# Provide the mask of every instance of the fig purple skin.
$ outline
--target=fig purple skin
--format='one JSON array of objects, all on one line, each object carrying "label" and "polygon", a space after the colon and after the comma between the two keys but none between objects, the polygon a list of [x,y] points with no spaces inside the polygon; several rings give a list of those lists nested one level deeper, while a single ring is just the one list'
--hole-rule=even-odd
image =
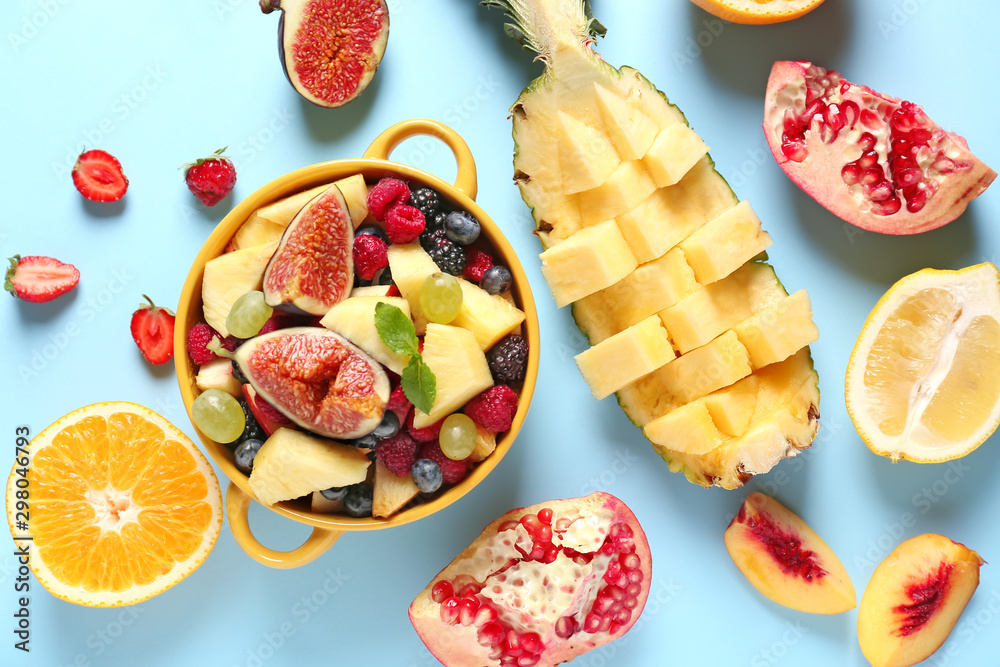
[{"label": "fig purple skin", "polygon": [[369,85],[384,55],[389,33],[389,13],[385,0],[259,0],[261,9],[266,15],[278,9],[281,13],[278,30],[279,55],[286,77],[299,94],[314,104],[331,108],[339,107],[356,98]]}]

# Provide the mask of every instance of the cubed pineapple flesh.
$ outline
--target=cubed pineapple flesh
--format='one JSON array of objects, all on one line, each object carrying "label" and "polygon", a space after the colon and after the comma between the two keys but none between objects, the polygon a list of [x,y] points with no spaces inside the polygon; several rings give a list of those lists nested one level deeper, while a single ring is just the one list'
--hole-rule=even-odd
[{"label": "cubed pineapple flesh", "polygon": [[215,258],[206,263],[203,274],[202,287],[202,298],[205,321],[224,337],[230,335],[226,326],[226,320],[235,302],[247,292],[261,288],[264,271],[277,246],[276,241],[262,245],[226,253]]},{"label": "cubed pineapple flesh", "polygon": [[502,295],[492,295],[478,286],[460,278],[459,282],[463,295],[462,305],[458,315],[450,324],[467,329],[473,333],[481,349],[485,351],[492,347],[503,337],[518,327],[525,320],[525,314]]},{"label": "cubed pineapple flesh", "polygon": [[805,290],[801,290],[776,303],[737,326],[734,331],[748,352],[751,363],[755,369],[784,360],[802,348],[818,340],[819,331],[812,319],[812,312],[810,300]]},{"label": "cubed pineapple flesh", "polygon": [[658,259],[638,267],[624,278],[610,287],[583,298],[574,307],[573,312],[579,326],[586,334],[591,344],[595,344],[673,305],[699,288],[693,273],[680,250],[675,248]]},{"label": "cubed pineapple flesh", "polygon": [[364,452],[357,448],[316,437],[295,429],[281,428],[273,433],[261,447],[254,459],[254,464],[249,480],[249,485],[257,500],[265,505],[272,505],[278,502],[297,498],[319,490],[356,484],[366,479],[370,462]]},{"label": "cubed pineapple flesh", "polygon": [[399,308],[406,316],[410,318],[410,306],[407,300],[400,297],[353,296],[333,306],[321,320],[320,325],[340,334],[369,354],[380,363],[396,374],[400,374],[409,361],[409,356],[400,355],[389,348],[382,340],[375,326],[375,315],[377,304],[384,303]]},{"label": "cubed pineapple flesh", "polygon": [[650,316],[641,322],[589,348],[574,358],[594,397],[599,400],[619,390],[626,385],[674,360],[674,351],[658,317]]},{"label": "cubed pineapple flesh", "polygon": [[434,261],[418,242],[413,242],[408,244],[390,244],[388,248],[388,261],[393,280],[403,298],[407,299],[418,336],[423,334],[428,320],[423,314],[420,304],[419,296],[420,290],[427,277],[440,270]]},{"label": "cubed pineapple flesh", "polygon": [[673,399],[675,405],[683,405],[720,388],[728,386],[750,374],[751,368],[747,351],[739,341],[735,333],[730,330],[707,344],[679,357],[650,376],[657,384],[662,386],[665,396]]},{"label": "cubed pineapple flesh", "polygon": [[549,248],[540,255],[542,262],[541,271],[559,308],[614,284],[629,274],[637,267],[637,263],[614,220],[607,221],[584,229],[567,240]]},{"label": "cubed pineapple flesh", "polygon": [[642,160],[654,183],[659,187],[666,187],[676,184],[700,160],[708,153],[708,147],[700,137],[687,125],[678,123],[662,130]]},{"label": "cubed pineapple flesh", "polygon": [[564,111],[558,111],[560,133],[559,158],[563,180],[563,191],[567,194],[573,194],[596,188],[607,181],[621,161],[613,143],[601,130],[577,119]]},{"label": "cubed pineapple flesh", "polygon": [[706,285],[725,277],[742,265],[768,248],[772,242],[770,235],[761,229],[761,222],[748,202],[744,201],[711,220],[680,243],[700,285]]},{"label": "cubed pineapple flesh", "polygon": [[622,162],[605,182],[596,188],[579,193],[580,213],[582,223],[585,227],[617,216],[632,210],[652,194],[656,187],[643,163],[637,160]]},{"label": "cubed pineapple flesh", "polygon": [[659,125],[635,105],[631,104],[623,96],[599,83],[594,82],[594,90],[606,130],[618,153],[625,160],[637,160],[642,158],[651,147],[660,130]]},{"label": "cubed pineapple flesh", "polygon": [[380,460],[376,460],[375,467],[372,514],[375,518],[388,518],[397,512],[418,495],[419,491],[410,474],[400,477],[384,466]]},{"label": "cubed pineapple flesh", "polygon": [[413,424],[417,428],[423,428],[433,424],[459,409],[472,398],[493,385],[493,379],[485,356],[472,332],[456,326],[427,323],[422,355],[424,361],[430,368],[436,378],[436,395],[429,414],[415,409]]},{"label": "cubed pineapple flesh", "polygon": [[655,447],[665,447],[675,451],[698,456],[703,455],[724,444],[729,439],[716,426],[704,399],[700,399],[679,407],[646,425],[643,429],[644,434]]}]

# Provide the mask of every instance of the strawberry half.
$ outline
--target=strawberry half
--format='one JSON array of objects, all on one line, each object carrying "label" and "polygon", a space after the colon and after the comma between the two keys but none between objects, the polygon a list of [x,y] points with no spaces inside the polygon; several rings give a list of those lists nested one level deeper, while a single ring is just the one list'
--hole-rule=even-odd
[{"label": "strawberry half", "polygon": [[9,258],[10,266],[5,275],[4,288],[17,298],[31,302],[46,302],[54,299],[73,289],[79,282],[80,274],[76,267],[46,256],[31,256],[23,257],[16,255]]},{"label": "strawberry half", "polygon": [[163,364],[171,359],[174,351],[173,342],[175,319],[174,313],[167,309],[156,306],[148,296],[142,295],[150,303],[141,305],[132,315],[130,328],[133,339],[146,360],[153,364]]},{"label": "strawberry half", "polygon": [[227,148],[221,148],[207,158],[202,158],[187,166],[185,173],[185,182],[193,194],[206,206],[213,206],[230,193],[236,183],[236,173],[235,168],[230,158],[222,154]]},{"label": "strawberry half", "polygon": [[102,150],[90,150],[81,154],[76,162],[72,171],[72,178],[75,187],[84,197],[92,201],[111,202],[121,199],[127,191],[128,179],[124,174],[120,162],[113,156]]}]

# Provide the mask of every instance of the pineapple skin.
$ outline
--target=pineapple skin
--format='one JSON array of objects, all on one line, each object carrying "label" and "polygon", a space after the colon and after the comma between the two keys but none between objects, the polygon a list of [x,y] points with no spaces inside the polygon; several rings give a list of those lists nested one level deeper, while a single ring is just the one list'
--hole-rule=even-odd
[{"label": "pineapple skin", "polygon": [[[508,33],[522,38],[527,48],[535,50],[546,65],[545,73],[527,86],[512,107],[515,180],[536,223],[535,233],[546,250],[581,229],[578,194],[563,198],[558,190],[558,165],[541,164],[532,151],[552,155],[551,146],[531,147],[528,140],[545,134],[544,130],[529,130],[530,124],[545,123],[536,113],[535,103],[547,94],[562,95],[559,73],[571,72],[575,83],[582,81],[627,80],[641,92],[638,103],[650,108],[649,96],[669,110],[675,121],[689,125],[683,114],[648,80],[632,67],[613,68],[592,51],[594,28],[590,21],[589,5],[583,0],[486,0],[483,4],[502,7],[515,22],[508,25]],[[802,379],[768,419],[753,423],[749,431],[702,455],[689,455],[653,445],[673,472],[681,472],[694,484],[735,489],[745,484],[753,475],[766,472],[782,459],[793,456],[811,445],[818,429],[819,405],[818,379],[808,346],[782,364],[793,369],[792,376]],[[646,401],[656,402],[656,396],[630,396],[617,392],[618,403],[632,422],[641,428],[648,419],[639,417]],[[570,307],[579,328],[592,344],[596,344],[583,322],[594,319],[585,312],[590,305],[576,302]],[[739,199],[718,172],[710,155],[706,155],[714,188],[725,188],[735,203]],[[582,63],[591,71],[580,74],[572,69]],[[529,28],[541,24],[542,29],[534,32]],[[556,186],[545,187],[549,180]]]}]

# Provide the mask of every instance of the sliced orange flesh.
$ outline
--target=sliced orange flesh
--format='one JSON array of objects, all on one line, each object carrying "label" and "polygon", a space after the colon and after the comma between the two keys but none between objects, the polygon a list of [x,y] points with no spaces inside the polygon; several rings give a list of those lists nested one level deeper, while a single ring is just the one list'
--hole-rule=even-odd
[{"label": "sliced orange flesh", "polygon": [[935,462],[955,459],[975,449],[993,433],[1000,422],[1000,273],[994,265],[987,263],[956,271],[925,270],[903,278],[886,293],[869,316],[849,361],[846,383],[847,407],[858,431],[872,451],[896,460],[903,458],[920,462]]},{"label": "sliced orange flesh", "polygon": [[822,4],[823,0],[691,0],[696,4],[713,15],[735,23],[750,24],[767,24],[786,21],[797,18],[811,11]]},{"label": "sliced orange flesh", "polygon": [[[207,460],[191,440],[164,418],[142,406],[124,402],[92,404],[68,414],[37,435],[27,448],[31,464],[25,468],[15,464],[7,483],[7,515],[11,532],[18,544],[30,548],[29,564],[39,582],[54,595],[78,605],[101,607],[134,604],[170,588],[196,569],[211,550],[221,530],[222,505],[219,484]],[[28,484],[31,517],[26,526],[17,511],[17,492]]]}]

